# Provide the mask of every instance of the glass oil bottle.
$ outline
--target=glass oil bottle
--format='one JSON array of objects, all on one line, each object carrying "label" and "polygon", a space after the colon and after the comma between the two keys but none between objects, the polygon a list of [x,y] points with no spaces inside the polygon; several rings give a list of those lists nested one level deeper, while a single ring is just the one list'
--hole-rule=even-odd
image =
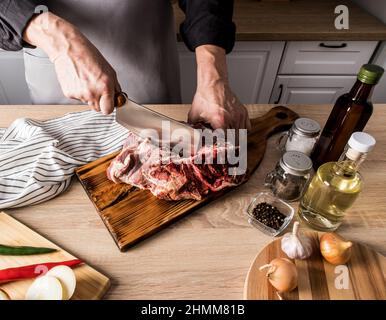
[{"label": "glass oil bottle", "polygon": [[352,133],[363,130],[373,111],[373,105],[370,99],[375,86],[380,80],[384,72],[383,68],[377,65],[371,64],[367,64],[362,66],[358,74],[356,82],[350,92],[343,95],[338,98],[317,143],[314,148],[311,156],[315,171],[323,164],[328,162],[337,161],[341,155]]},{"label": "glass oil bottle", "polygon": [[351,137],[345,149],[345,151],[338,162],[329,162],[322,165],[317,171],[306,191],[300,203],[298,213],[299,219],[304,223],[314,229],[321,231],[334,231],[339,227],[343,220],[346,211],[351,207],[361,191],[363,187],[362,177],[358,171],[360,165],[365,159],[367,155],[373,148],[375,144],[375,139],[368,134],[361,132],[355,132]]}]

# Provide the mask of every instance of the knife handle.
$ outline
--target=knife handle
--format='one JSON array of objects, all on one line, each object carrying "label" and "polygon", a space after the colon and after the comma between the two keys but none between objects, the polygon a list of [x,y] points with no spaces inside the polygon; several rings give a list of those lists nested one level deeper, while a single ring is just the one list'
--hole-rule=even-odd
[{"label": "knife handle", "polygon": [[124,106],[127,100],[127,94],[123,92],[118,92],[120,93],[116,93],[114,97],[114,105],[116,108],[120,108],[120,107]]}]

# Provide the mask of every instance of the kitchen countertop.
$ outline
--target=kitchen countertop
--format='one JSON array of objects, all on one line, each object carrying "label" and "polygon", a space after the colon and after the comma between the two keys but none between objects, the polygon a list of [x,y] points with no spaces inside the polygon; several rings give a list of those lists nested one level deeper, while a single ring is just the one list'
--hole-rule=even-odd
[{"label": "kitchen countertop", "polygon": [[[266,155],[259,169],[246,184],[215,202],[193,213],[159,233],[142,242],[125,253],[119,251],[80,184],[75,178],[68,191],[55,199],[35,206],[5,211],[70,252],[84,260],[107,275],[112,279],[112,287],[106,298],[115,299],[242,299],[244,281],[249,267],[258,252],[273,239],[250,226],[245,216],[245,210],[254,195],[262,190],[262,185],[265,174],[272,169],[280,154],[274,147],[275,139],[270,139]],[[384,126],[386,115],[386,105],[376,105],[374,112],[366,130],[377,138],[377,146],[363,165],[361,172],[365,180],[365,188],[338,232],[351,240],[359,241],[386,255],[386,204],[385,200],[386,162],[386,137]],[[29,117],[37,119],[47,119],[60,116],[68,112],[86,110],[85,106],[4,106],[0,107],[0,127],[8,127],[16,118]],[[313,118],[323,125],[332,106],[315,106],[291,106],[299,115]],[[185,119],[189,106],[170,106],[156,106],[157,110],[181,120]],[[270,109],[273,105],[249,105],[250,117],[257,117]]]},{"label": "kitchen countertop", "polygon": [[[376,40],[374,41],[386,40],[386,25],[376,18],[352,2],[345,0],[318,0],[314,1],[306,0],[277,1],[235,0],[234,21],[237,26],[237,32],[236,39],[240,41],[256,41],[265,40],[269,41],[274,40],[287,41],[292,40],[297,41],[342,40],[365,41]],[[336,16],[334,12],[335,6],[344,4],[348,6],[349,10],[349,30],[336,30],[334,26],[334,21]],[[174,5],[176,18],[177,29],[184,16],[178,5]]]}]

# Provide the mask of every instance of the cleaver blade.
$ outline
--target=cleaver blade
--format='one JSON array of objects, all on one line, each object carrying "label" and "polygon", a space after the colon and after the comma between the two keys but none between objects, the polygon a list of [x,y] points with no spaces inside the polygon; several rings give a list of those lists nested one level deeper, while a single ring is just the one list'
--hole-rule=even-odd
[{"label": "cleaver blade", "polygon": [[115,96],[116,116],[117,122],[129,130],[144,138],[150,138],[152,143],[157,146],[166,146],[173,148],[177,145],[192,153],[196,152],[201,144],[201,130],[195,129],[190,126],[161,114],[150,109],[129,99],[125,93],[120,93]]}]

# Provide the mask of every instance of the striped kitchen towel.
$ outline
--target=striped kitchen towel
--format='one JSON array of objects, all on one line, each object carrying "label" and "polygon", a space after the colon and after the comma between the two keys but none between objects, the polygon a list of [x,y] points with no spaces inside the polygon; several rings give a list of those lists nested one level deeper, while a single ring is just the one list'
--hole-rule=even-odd
[{"label": "striped kitchen towel", "polygon": [[16,120],[8,129],[0,129],[0,209],[19,207],[41,203],[57,196],[68,188],[76,168],[120,149],[126,139],[128,131],[115,122],[115,114],[107,116],[91,111],[71,113],[63,117],[45,121],[40,121],[24,118]]}]

